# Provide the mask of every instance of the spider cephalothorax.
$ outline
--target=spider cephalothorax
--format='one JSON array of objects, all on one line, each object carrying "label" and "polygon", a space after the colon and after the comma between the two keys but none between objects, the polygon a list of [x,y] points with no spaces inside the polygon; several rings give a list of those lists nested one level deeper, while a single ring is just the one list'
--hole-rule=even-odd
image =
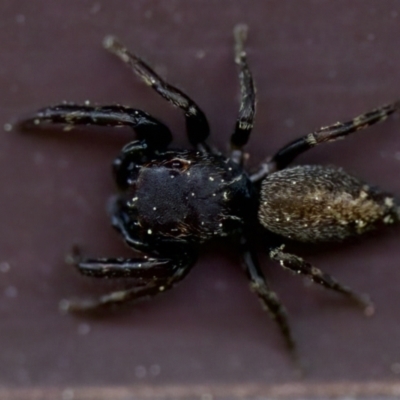
[{"label": "spider cephalothorax", "polygon": [[[200,242],[208,240],[215,236],[227,236],[243,228],[244,222],[254,209],[251,205],[254,194],[252,190],[252,185],[247,175],[236,165],[222,156],[185,151],[179,152],[175,151],[152,157],[151,161],[136,166],[135,176],[125,193],[125,207],[126,211],[140,228],[150,235]],[[126,174],[127,171],[119,171],[118,173]]]},{"label": "spider cephalothorax", "polygon": [[[87,259],[77,258],[76,265],[82,274],[99,277],[128,277],[136,279],[136,284],[130,288],[104,295],[97,299],[78,301],[62,301],[64,310],[80,311],[142,298],[165,291],[182,279],[194,264],[197,257],[199,245],[216,237],[230,237],[242,254],[242,261],[252,289],[277,322],[289,347],[293,350],[295,346],[284,309],[277,296],[269,287],[259,266],[253,246],[250,241],[251,233],[258,229],[271,232],[282,238],[308,242],[341,240],[374,229],[380,224],[391,224],[399,220],[399,204],[392,196],[372,187],[341,170],[322,166],[287,167],[301,153],[324,142],[333,141],[384,119],[400,107],[399,101],[374,110],[345,123],[337,123],[320,129],[291,142],[265,161],[255,174],[247,173],[243,166],[244,157],[243,148],[249,139],[255,112],[255,92],[252,77],[248,67],[244,45],[247,29],[242,25],[235,28],[235,60],[238,66],[241,89],[241,101],[238,119],[230,141],[230,154],[224,155],[207,145],[209,126],[203,111],[188,96],[164,81],[142,60],[130,52],[113,37],[107,37],[103,45],[115,54],[160,95],[184,112],[188,137],[194,150],[179,150],[167,149],[173,137],[167,126],[143,111],[119,105],[107,106],[76,105],[68,103],[42,109],[20,124],[24,129],[54,123],[67,124],[67,130],[76,125],[93,125],[110,127],[129,126],[135,130],[137,139],[125,146],[113,164],[114,175],[120,192],[113,200],[110,210],[113,225],[122,235],[127,245],[143,255],[130,259],[113,258]],[[348,296],[362,305],[368,314],[374,311],[368,296],[358,294],[297,256],[284,252],[284,245],[265,243],[271,259],[278,261],[283,267],[307,276],[319,284]]]}]

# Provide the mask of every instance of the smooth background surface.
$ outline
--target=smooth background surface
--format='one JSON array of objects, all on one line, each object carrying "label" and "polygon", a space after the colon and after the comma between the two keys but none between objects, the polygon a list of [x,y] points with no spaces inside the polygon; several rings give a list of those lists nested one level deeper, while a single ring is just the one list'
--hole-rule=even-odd
[{"label": "smooth background surface", "polygon": [[[117,102],[143,109],[164,120],[175,132],[175,146],[187,146],[182,115],[137,80],[125,66],[101,48],[103,36],[114,33],[166,78],[193,97],[207,114],[212,128],[212,143],[225,149],[237,115],[238,81],[232,54],[232,29],[238,21],[249,24],[248,57],[257,84],[258,114],[249,149],[251,167],[285,143],[324,124],[348,119],[400,96],[400,5],[396,0],[276,1],[53,1],[3,0],[0,5],[0,126],[41,107],[65,100],[109,104]],[[116,285],[83,278],[63,260],[73,242],[81,244],[89,256],[131,256],[111,228],[104,206],[114,189],[109,165],[123,144],[132,137],[129,132],[96,130],[65,133],[60,130],[42,134],[22,135],[15,131],[1,132],[0,157],[0,387],[55,387],[131,385],[255,384],[290,383],[297,379],[289,356],[274,325],[251,294],[235,253],[209,245],[193,271],[178,288],[152,301],[97,317],[61,315],[56,307],[60,299],[72,296],[88,296],[112,290]],[[377,305],[377,314],[369,319],[339,296],[304,286],[302,279],[280,270],[279,266],[264,260],[265,270],[290,312],[290,319],[304,362],[309,365],[308,376],[301,383],[355,381],[397,381],[400,370],[400,308],[399,229],[393,229],[350,245],[303,250],[307,259],[358,290],[371,293]],[[298,163],[335,164],[400,196],[400,118],[393,118],[383,124],[357,134],[342,142],[319,147],[299,158]]]}]

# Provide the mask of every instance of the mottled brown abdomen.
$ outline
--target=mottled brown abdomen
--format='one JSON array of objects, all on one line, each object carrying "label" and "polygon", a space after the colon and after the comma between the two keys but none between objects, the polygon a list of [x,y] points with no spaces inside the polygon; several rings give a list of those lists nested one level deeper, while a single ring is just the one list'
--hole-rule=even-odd
[{"label": "mottled brown abdomen", "polygon": [[379,224],[390,224],[399,220],[399,203],[390,195],[370,186],[345,172],[341,169],[319,166],[299,166],[274,173],[267,177],[262,183],[259,213],[259,221],[264,227],[273,232],[294,240],[306,242],[337,241],[375,229]]}]

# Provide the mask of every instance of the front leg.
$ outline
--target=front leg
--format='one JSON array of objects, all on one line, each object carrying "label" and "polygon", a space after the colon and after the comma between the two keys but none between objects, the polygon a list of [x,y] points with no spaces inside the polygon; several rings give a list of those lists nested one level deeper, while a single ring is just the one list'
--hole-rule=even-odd
[{"label": "front leg", "polygon": [[62,104],[41,109],[31,116],[19,122],[19,126],[24,130],[30,130],[34,128],[38,128],[46,124],[64,124],[67,131],[78,125],[112,127],[117,127],[128,126],[135,130],[139,140],[143,140],[151,149],[162,150],[166,148],[172,140],[172,135],[168,127],[147,113],[143,111],[119,105],[101,106],[97,106],[79,105],[70,103],[68,104]]},{"label": "front leg", "polygon": [[369,316],[374,313],[374,306],[368,295],[360,295],[348,287],[341,284],[333,277],[308,263],[298,256],[284,252],[284,247],[283,245],[270,251],[269,255],[271,259],[279,262],[282,267],[290,270],[298,274],[302,274],[310,278],[314,282],[318,283],[326,288],[340,293],[353,300],[364,308],[365,315]]},{"label": "front leg", "polygon": [[210,132],[209,124],[204,113],[200,108],[191,98],[175,87],[165,81],[146,63],[139,57],[131,52],[116,38],[112,36],[107,36],[104,40],[103,44],[106,49],[118,57],[133,70],[134,73],[166,100],[183,111],[185,116],[187,133],[190,143],[200,150],[209,151],[208,145],[205,142]]}]

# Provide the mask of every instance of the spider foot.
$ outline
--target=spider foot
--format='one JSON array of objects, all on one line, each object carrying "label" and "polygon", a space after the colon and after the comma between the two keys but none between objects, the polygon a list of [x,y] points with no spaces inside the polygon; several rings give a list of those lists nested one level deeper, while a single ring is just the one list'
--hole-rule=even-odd
[{"label": "spider foot", "polygon": [[374,315],[376,310],[375,305],[368,295],[365,294],[361,296],[360,301],[361,299],[360,304],[363,308],[364,315],[367,317],[370,317]]},{"label": "spider foot", "polygon": [[66,264],[76,266],[81,262],[82,258],[82,250],[80,246],[75,244],[71,247],[71,250],[66,254],[65,258],[65,262]]},{"label": "spider foot", "polygon": [[64,299],[60,301],[59,306],[59,310],[64,313],[75,313],[88,312],[98,310],[106,307],[116,303],[122,303],[125,299],[126,295],[126,291],[122,290],[121,291],[113,292],[109,294],[101,296],[97,299]]},{"label": "spider foot", "polygon": [[62,299],[59,303],[59,308],[60,312],[65,313],[75,312],[86,311],[90,310],[94,308],[93,305],[94,302],[91,300],[84,300],[66,299]]}]

